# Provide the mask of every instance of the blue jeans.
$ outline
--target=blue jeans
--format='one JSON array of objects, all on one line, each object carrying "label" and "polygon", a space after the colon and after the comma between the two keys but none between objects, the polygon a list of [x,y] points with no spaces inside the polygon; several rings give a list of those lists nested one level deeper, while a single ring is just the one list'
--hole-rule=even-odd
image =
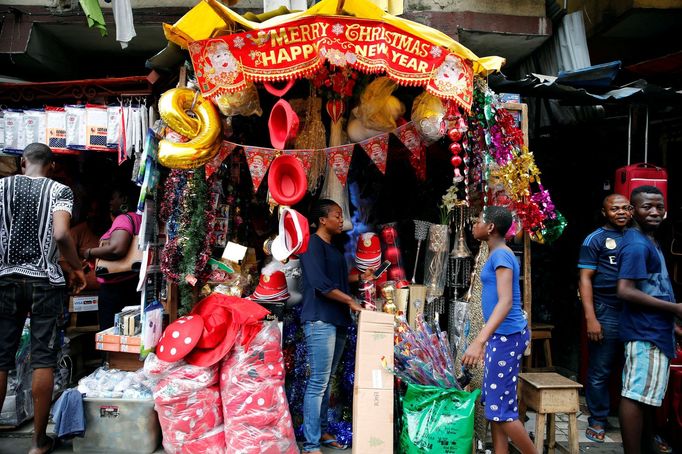
[{"label": "blue jeans", "polygon": [[619,321],[621,310],[613,306],[595,301],[594,306],[597,319],[600,323],[602,328],[603,339],[599,342],[588,341],[589,362],[587,374],[586,402],[591,415],[588,420],[589,425],[605,427],[610,408],[610,402],[609,383],[611,374],[623,356],[623,344],[619,336]]},{"label": "blue jeans", "polygon": [[327,414],[330,392],[330,380],[338,366],[345,344],[347,332],[346,327],[338,327],[332,324],[320,321],[304,322],[303,328],[306,339],[310,372],[304,395],[303,410],[304,424],[303,431],[305,439],[303,446],[303,452],[320,450],[320,441],[322,434],[326,432],[328,425]]}]

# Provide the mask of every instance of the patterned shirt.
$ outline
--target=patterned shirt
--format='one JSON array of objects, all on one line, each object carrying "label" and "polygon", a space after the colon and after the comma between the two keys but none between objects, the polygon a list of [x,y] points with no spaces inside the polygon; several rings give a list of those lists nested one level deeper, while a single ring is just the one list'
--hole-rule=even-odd
[{"label": "patterned shirt", "polygon": [[37,278],[46,278],[54,285],[65,285],[64,275],[57,262],[59,257],[57,244],[54,238],[53,213],[57,211],[67,211],[70,215],[73,204],[73,193],[68,187],[45,177],[31,177],[18,175],[0,179],[0,276],[16,274]]}]

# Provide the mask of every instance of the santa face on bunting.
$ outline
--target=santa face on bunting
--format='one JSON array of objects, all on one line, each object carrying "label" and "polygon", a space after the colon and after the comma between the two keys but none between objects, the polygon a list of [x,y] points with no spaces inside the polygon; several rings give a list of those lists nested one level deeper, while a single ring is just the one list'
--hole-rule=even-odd
[{"label": "santa face on bunting", "polygon": [[382,169],[382,173],[385,172],[386,164],[386,152],[382,146],[380,142],[373,142],[370,149],[370,158],[381,171]]},{"label": "santa face on bunting", "polygon": [[207,58],[210,63],[211,67],[208,71],[206,76],[208,80],[215,84],[231,84],[237,77],[239,70],[239,65],[237,61],[230,51],[227,45],[224,41],[216,41],[207,47]]},{"label": "santa face on bunting", "polygon": [[446,56],[443,62],[434,72],[428,87],[428,91],[437,96],[452,99],[458,99],[467,103],[471,102],[470,88],[473,82],[473,71],[471,65],[466,63],[463,59],[455,55],[451,54]]}]

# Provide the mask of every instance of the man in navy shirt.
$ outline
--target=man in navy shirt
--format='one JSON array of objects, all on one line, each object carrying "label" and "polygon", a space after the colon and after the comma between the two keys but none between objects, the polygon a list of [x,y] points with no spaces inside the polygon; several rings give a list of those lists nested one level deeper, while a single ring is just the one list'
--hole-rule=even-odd
[{"label": "man in navy shirt", "polygon": [[602,213],[606,220],[605,224],[586,237],[581,247],[578,265],[580,272],[579,290],[587,326],[589,357],[589,364],[587,374],[586,400],[590,415],[586,432],[586,438],[599,443],[604,441],[606,423],[610,408],[609,389],[609,379],[613,370],[622,354],[622,342],[619,335],[619,321],[622,305],[616,296],[618,275],[617,256],[623,244],[624,230],[631,220],[631,207],[628,198],[618,194],[613,194],[606,197],[603,202]]},{"label": "man in navy shirt", "polygon": [[676,303],[663,254],[654,236],[664,218],[665,212],[664,198],[660,190],[652,186],[641,186],[632,191],[631,200],[634,206],[634,225],[624,236],[625,243],[617,259],[619,264],[617,296],[625,302],[620,321],[621,338],[625,343],[625,366],[623,372],[623,385],[620,409],[620,420],[624,451],[627,454],[648,451],[642,440],[651,440],[651,427],[644,427],[653,421],[653,407],[660,407],[666,391],[669,373],[669,360],[675,355],[674,326],[675,317],[682,317],[682,306]]}]

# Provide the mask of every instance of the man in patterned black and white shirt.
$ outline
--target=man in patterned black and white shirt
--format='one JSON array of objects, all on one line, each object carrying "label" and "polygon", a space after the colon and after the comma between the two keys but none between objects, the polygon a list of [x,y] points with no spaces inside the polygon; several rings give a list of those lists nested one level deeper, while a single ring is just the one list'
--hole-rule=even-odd
[{"label": "man in patterned black and white shirt", "polygon": [[34,432],[30,454],[48,453],[54,446],[54,441],[45,434],[53,392],[53,372],[60,347],[57,343],[57,320],[63,309],[66,289],[64,275],[57,262],[60,253],[72,268],[69,278],[73,291],[77,293],[85,287],[85,279],[75,247],[69,233],[73,194],[69,188],[46,177],[54,163],[51,149],[44,144],[32,143],[25,148],[21,162],[22,174],[0,179],[0,409],[6,394],[8,371],[15,367],[15,357],[26,317],[30,312],[31,342],[32,391],[34,406]]}]

